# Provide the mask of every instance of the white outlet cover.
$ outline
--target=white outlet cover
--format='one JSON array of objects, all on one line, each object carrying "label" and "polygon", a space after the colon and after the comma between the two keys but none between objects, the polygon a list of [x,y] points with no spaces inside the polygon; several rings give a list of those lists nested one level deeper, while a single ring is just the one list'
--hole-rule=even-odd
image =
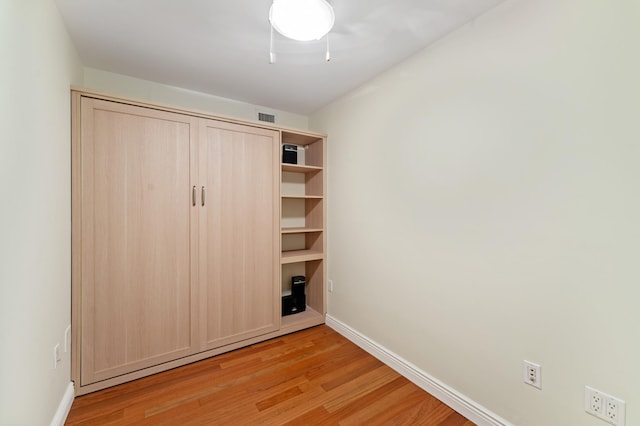
[{"label": "white outlet cover", "polygon": [[525,360],[524,359],[523,366],[523,378],[525,383],[538,389],[541,389],[541,366],[538,364]]},{"label": "white outlet cover", "polygon": [[[584,408],[586,412],[607,422],[615,426],[625,426],[626,418],[626,405],[625,401],[600,391],[589,386],[585,386]],[[601,405],[599,405],[599,409],[592,407],[592,401],[595,396],[599,396],[601,400]],[[610,407],[616,407],[612,410]]]},{"label": "white outlet cover", "polygon": [[[592,407],[592,399],[595,394],[600,394],[600,392],[595,389],[585,385],[584,400],[584,408],[587,413],[594,415],[599,417],[599,413]],[[603,405],[600,405],[600,412]]]}]

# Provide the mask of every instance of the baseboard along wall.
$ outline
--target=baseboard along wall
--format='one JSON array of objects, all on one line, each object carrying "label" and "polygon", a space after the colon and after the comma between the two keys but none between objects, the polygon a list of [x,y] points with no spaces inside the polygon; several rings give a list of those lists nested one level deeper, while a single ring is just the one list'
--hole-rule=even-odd
[{"label": "baseboard along wall", "polygon": [[52,426],[63,426],[69,413],[74,400],[75,395],[74,386],[73,382],[70,382],[62,398],[54,416],[50,424]]},{"label": "baseboard along wall", "polygon": [[513,426],[512,424],[471,399],[453,389],[386,348],[342,322],[327,314],[326,319],[326,325],[330,327],[399,373],[418,386],[479,426]]}]

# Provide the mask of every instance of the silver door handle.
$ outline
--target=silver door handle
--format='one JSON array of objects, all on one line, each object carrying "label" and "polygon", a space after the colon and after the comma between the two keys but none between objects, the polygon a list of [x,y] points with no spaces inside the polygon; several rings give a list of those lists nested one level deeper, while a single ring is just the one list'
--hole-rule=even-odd
[{"label": "silver door handle", "polygon": [[192,188],[192,205],[195,206],[196,204],[196,188],[195,184]]},{"label": "silver door handle", "polygon": [[206,187],[202,186],[201,191],[201,202],[202,206],[205,206],[205,188]]}]

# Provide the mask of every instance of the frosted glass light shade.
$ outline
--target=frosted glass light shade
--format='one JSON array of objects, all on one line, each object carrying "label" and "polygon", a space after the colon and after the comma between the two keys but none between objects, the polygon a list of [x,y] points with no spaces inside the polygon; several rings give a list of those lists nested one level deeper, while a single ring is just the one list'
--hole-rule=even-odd
[{"label": "frosted glass light shade", "polygon": [[271,24],[278,32],[286,37],[296,40],[302,41],[319,40],[330,31],[334,24],[335,18],[333,9],[329,3],[325,0],[274,0],[269,13],[269,19]]}]

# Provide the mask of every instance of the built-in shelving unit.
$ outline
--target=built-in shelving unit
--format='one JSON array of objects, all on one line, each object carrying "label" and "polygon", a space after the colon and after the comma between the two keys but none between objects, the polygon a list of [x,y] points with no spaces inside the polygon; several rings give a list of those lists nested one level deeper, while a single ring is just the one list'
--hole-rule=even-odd
[{"label": "built-in shelving unit", "polygon": [[[326,322],[326,136],[161,105],[82,90],[72,90],[72,225],[72,374],[76,395],[88,393]],[[298,145],[298,161],[294,164],[281,162],[281,144]],[[299,284],[291,291],[291,280],[304,275],[304,301]],[[145,268],[127,267],[131,253],[139,258]],[[291,292],[284,306],[292,315],[281,316],[282,293]],[[151,137],[160,144],[150,151],[145,141]],[[136,233],[127,233],[125,223],[138,224]],[[99,191],[84,191],[86,181]],[[158,248],[151,254],[140,248],[149,246]],[[109,203],[110,210],[95,208]],[[133,154],[138,161],[124,161]]]},{"label": "built-in shelving unit", "polygon": [[326,173],[325,169],[326,141],[323,137],[295,132],[282,131],[282,143],[298,145],[299,159],[303,159],[304,164],[281,163],[281,227],[282,249],[281,260],[282,274],[282,292],[290,292],[291,276],[304,275],[306,282],[305,291],[307,304],[306,311],[282,317],[281,326],[283,330],[293,331],[324,323],[326,311],[325,289],[326,273],[325,248],[326,244],[325,221],[325,203]]}]

